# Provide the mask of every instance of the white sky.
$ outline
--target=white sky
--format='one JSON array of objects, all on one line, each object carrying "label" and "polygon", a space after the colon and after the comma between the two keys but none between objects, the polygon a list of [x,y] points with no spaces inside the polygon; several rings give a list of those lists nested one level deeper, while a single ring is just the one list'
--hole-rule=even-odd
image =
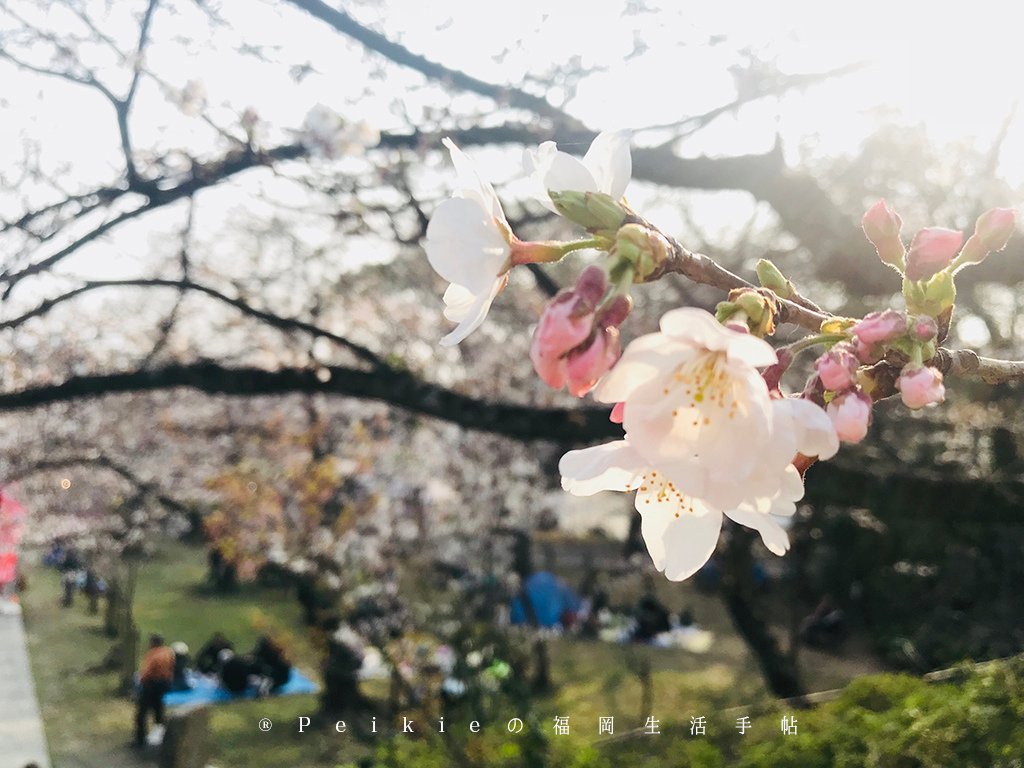
[{"label": "white sky", "polygon": [[[819,155],[852,152],[884,119],[909,125],[923,124],[937,142],[968,138],[987,148],[1007,115],[1024,94],[1018,53],[1024,12],[994,1],[952,5],[947,12],[919,3],[700,3],[648,2],[651,12],[622,18],[620,4],[595,0],[493,2],[394,0],[378,5],[352,5],[353,14],[419,53],[485,80],[518,84],[527,72],[540,73],[574,58],[601,70],[586,79],[566,108],[595,128],[645,128],[703,112],[735,98],[735,84],[729,72],[737,49],[747,47],[789,73],[821,71],[858,61],[869,62],[861,72],[780,99],[767,99],[721,119],[680,147],[683,154],[732,154],[767,150],[779,131],[792,160],[802,142],[812,137]],[[215,121],[230,126],[245,107],[254,106],[271,127],[268,142],[287,140],[311,106],[321,101],[354,119],[367,119],[385,129],[401,124],[394,111],[400,108],[415,116],[449,98],[436,93],[410,95],[420,76],[391,67],[385,80],[368,78],[364,51],[289,4],[230,0],[220,7],[230,27],[212,29],[191,2],[166,1],[175,13],[160,12],[147,63],[177,89],[192,79],[203,82]],[[114,179],[120,161],[111,107],[94,93],[53,79],[27,75],[0,61],[0,169],[17,164],[24,135],[41,141],[48,168],[68,162],[68,186]],[[186,147],[194,154],[217,147],[215,136],[204,124],[170,106],[160,88],[150,82],[142,87],[132,122],[138,150]],[[1002,171],[1012,184],[1024,184],[1024,104],[1003,146]],[[103,31],[128,42],[134,39],[133,3],[117,3]],[[274,46],[268,65],[234,52],[241,43]],[[309,61],[317,71],[297,84],[289,75],[288,67]],[[97,267],[88,250],[74,261],[80,267]],[[0,193],[0,215],[10,215],[13,201]],[[234,197],[221,194],[220,211],[228,216]],[[59,29],[65,18],[56,11],[44,22]],[[645,53],[629,57],[639,39],[648,47]],[[655,141],[659,135],[640,132],[636,141]],[[455,96],[453,103],[479,104],[470,98]],[[138,242],[146,227],[137,227],[130,241]],[[109,249],[104,249],[103,265],[111,265]]]}]

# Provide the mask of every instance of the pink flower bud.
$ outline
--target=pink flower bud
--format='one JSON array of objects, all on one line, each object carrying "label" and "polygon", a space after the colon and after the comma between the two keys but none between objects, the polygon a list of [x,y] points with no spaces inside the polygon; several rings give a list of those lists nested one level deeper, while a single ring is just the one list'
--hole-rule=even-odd
[{"label": "pink flower bud", "polygon": [[884,349],[879,345],[867,344],[859,339],[855,339],[854,343],[855,349],[855,353],[862,364],[868,365],[873,364],[881,360],[884,355]]},{"label": "pink flower bud", "polygon": [[880,259],[885,263],[900,269],[903,267],[905,249],[900,237],[902,222],[901,218],[881,199],[867,211],[862,219],[862,228],[867,238],[875,247]]},{"label": "pink flower bud", "polygon": [[851,443],[858,443],[866,436],[871,419],[872,400],[863,392],[851,390],[836,397],[829,404],[826,410],[831,419],[837,435],[841,441]]},{"label": "pink flower bud", "polygon": [[569,392],[576,397],[582,397],[596,385],[598,381],[617,361],[621,352],[618,329],[609,328],[601,332],[596,333],[592,341],[581,350],[574,350],[566,359],[566,373]]},{"label": "pink flower bud", "polygon": [[889,238],[899,236],[902,225],[902,219],[893,209],[888,206],[883,198],[874,204],[864,215],[862,219],[862,227],[867,238],[872,243]]},{"label": "pink flower bud", "polygon": [[1014,209],[1006,208],[995,208],[987,211],[980,216],[976,223],[975,233],[982,239],[984,246],[988,251],[999,251],[1005,247],[1014,231],[1016,223],[1016,214]]},{"label": "pink flower bud", "polygon": [[902,402],[911,409],[917,409],[943,402],[945,394],[942,373],[933,367],[918,367],[912,368],[908,366],[902,370],[896,386],[900,390]]},{"label": "pink flower bud", "polygon": [[943,270],[951,264],[957,255],[963,243],[963,233],[955,230],[935,227],[920,230],[915,236],[906,257],[906,277],[911,280],[924,280]]},{"label": "pink flower bud", "polygon": [[632,308],[632,301],[631,297],[627,295],[619,294],[612,299],[606,308],[601,311],[597,318],[597,325],[602,328],[615,327],[619,327],[625,320]]},{"label": "pink flower bud", "polygon": [[580,273],[573,291],[581,300],[591,307],[596,307],[603,297],[607,287],[607,275],[603,269],[595,265],[589,265]]},{"label": "pink flower bud", "polygon": [[937,337],[938,333],[938,327],[935,319],[928,316],[919,316],[921,317],[912,318],[910,326],[911,335],[918,341],[926,342],[931,341]]},{"label": "pink flower bud", "polygon": [[621,324],[629,314],[632,304],[630,297],[616,294],[598,313],[597,308],[607,288],[607,276],[600,267],[592,266],[584,270],[573,289],[559,294],[546,308],[539,322],[531,344],[530,357],[540,378],[553,388],[559,389],[567,384],[570,392],[576,396],[583,396],[617,360],[621,351],[617,326]]},{"label": "pink flower bud", "polygon": [[593,307],[582,300],[572,292],[563,292],[554,298],[545,309],[539,321],[533,337],[530,355],[535,362],[538,357],[558,358],[564,355],[587,339],[592,332],[594,320]]},{"label": "pink flower bud", "polygon": [[1004,208],[994,208],[983,213],[977,220],[974,234],[968,240],[961,254],[960,263],[979,263],[985,259],[989,252],[1002,250],[1006,245],[1015,230],[1016,216],[1014,209]]},{"label": "pink flower bud", "polygon": [[531,345],[530,356],[536,370],[542,379],[552,387],[559,388],[565,384],[565,374],[559,361],[573,349],[586,341],[591,335],[595,326],[595,310],[607,287],[607,278],[603,270],[595,266],[590,266],[581,273],[574,288],[560,293],[548,304],[538,323]]},{"label": "pink flower bud", "polygon": [[566,364],[566,358],[558,356],[542,356],[535,354],[534,347],[531,347],[531,360],[535,370],[541,380],[550,387],[557,390],[562,388],[567,381]]},{"label": "pink flower bud", "polygon": [[904,313],[889,309],[882,312],[876,312],[870,313],[852,327],[852,332],[859,341],[869,345],[873,345],[892,341],[905,333],[907,329],[907,319]]},{"label": "pink flower bud", "polygon": [[854,386],[856,379],[856,371],[860,363],[852,344],[846,343],[838,343],[816,360],[816,370],[825,388],[837,392],[842,392]]}]

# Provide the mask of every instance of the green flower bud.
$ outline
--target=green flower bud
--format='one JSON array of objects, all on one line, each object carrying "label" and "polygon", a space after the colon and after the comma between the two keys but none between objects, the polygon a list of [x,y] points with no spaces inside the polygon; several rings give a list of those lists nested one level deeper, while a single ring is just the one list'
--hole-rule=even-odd
[{"label": "green flower bud", "polygon": [[903,292],[909,313],[915,315],[925,315],[935,318],[952,309],[955,303],[956,293],[953,275],[948,270],[936,273],[928,280],[923,282],[904,279],[903,286]]},{"label": "green flower bud", "polygon": [[632,223],[621,226],[616,234],[612,255],[626,261],[633,266],[635,282],[641,282],[654,273],[656,269],[668,259],[671,254],[671,246],[661,234],[640,224]]},{"label": "green flower bud", "polygon": [[617,231],[627,217],[628,211],[617,201],[607,194],[590,192],[567,191],[559,192],[549,191],[549,195],[556,208],[561,215],[593,233]]},{"label": "green flower bud", "polygon": [[787,299],[793,294],[793,285],[770,260],[762,259],[757,262],[755,270],[761,285],[771,290],[781,298]]},{"label": "green flower bud", "polygon": [[726,323],[740,313],[745,317],[747,326],[752,334],[762,338],[773,333],[775,329],[774,320],[777,310],[777,303],[772,295],[758,289],[742,288],[730,292],[728,301],[720,302],[716,307],[716,317],[721,323]]}]

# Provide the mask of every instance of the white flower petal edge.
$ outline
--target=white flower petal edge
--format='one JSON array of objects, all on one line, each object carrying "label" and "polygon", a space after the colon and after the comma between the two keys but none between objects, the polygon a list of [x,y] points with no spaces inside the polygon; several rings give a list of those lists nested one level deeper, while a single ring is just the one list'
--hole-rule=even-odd
[{"label": "white flower petal edge", "polygon": [[446,319],[458,322],[458,326],[441,340],[443,346],[452,346],[462,341],[483,322],[495,297],[506,284],[511,252],[512,234],[493,187],[481,178],[473,163],[451,140],[446,138],[443,142],[450,153],[459,178],[459,185],[452,197],[439,205],[428,223],[424,248],[432,268],[450,284],[444,295]]},{"label": "white flower petal edge", "polygon": [[448,149],[458,177],[459,186],[453,194],[458,197],[476,200],[484,210],[490,213],[491,217],[498,220],[508,226],[501,204],[492,185],[481,177],[474,163],[451,139],[446,137],[442,140],[442,144]]},{"label": "white flower petal edge", "polygon": [[540,203],[553,212],[558,213],[548,194],[549,191],[602,192],[616,199],[621,198],[631,177],[630,133],[625,131],[601,132],[594,140],[582,160],[559,150],[554,142],[544,142],[535,150],[525,150],[523,160],[524,171],[531,179],[535,188],[535,196]]},{"label": "white flower petal edge", "polygon": [[[687,496],[665,475],[644,465],[643,459],[629,440],[625,439],[567,453],[557,465],[562,477],[562,487],[575,496],[592,496],[605,490],[636,491],[634,505],[641,516],[641,534],[656,568],[665,572],[667,578],[675,582],[687,579],[704,565],[715,551],[722,527],[723,511],[700,500]],[[784,472],[783,489],[776,499],[767,499],[760,505],[743,504],[724,513],[729,519],[758,531],[766,547],[777,555],[783,555],[791,546],[784,529],[772,515],[793,515],[793,502],[803,497],[804,487],[796,468],[790,466]]]},{"label": "white flower petal edge", "polygon": [[448,319],[458,323],[456,328],[440,340],[441,346],[455,346],[482,324],[494,299],[504,286],[504,278],[495,282],[489,292],[475,295],[462,286],[452,283],[443,295],[446,305],[444,316]]},{"label": "white flower petal edge", "polygon": [[486,292],[503,272],[510,253],[510,246],[489,216],[474,199],[452,198],[442,202],[434,212],[428,225],[424,247],[431,266],[439,275],[450,282],[462,285],[477,295]]}]

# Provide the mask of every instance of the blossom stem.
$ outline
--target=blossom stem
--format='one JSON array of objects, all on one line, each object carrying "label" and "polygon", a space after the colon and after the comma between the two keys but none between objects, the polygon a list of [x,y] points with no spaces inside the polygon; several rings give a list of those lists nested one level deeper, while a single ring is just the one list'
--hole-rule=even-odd
[{"label": "blossom stem", "polygon": [[848,339],[847,334],[841,333],[824,333],[805,337],[783,348],[794,356],[803,350],[819,344],[825,344],[838,342]]},{"label": "blossom stem", "polygon": [[607,238],[599,236],[589,238],[567,242],[557,241],[540,241],[534,242],[514,241],[511,246],[511,265],[517,265],[535,263],[550,263],[559,261],[569,253],[588,248],[608,249],[610,242]]}]

